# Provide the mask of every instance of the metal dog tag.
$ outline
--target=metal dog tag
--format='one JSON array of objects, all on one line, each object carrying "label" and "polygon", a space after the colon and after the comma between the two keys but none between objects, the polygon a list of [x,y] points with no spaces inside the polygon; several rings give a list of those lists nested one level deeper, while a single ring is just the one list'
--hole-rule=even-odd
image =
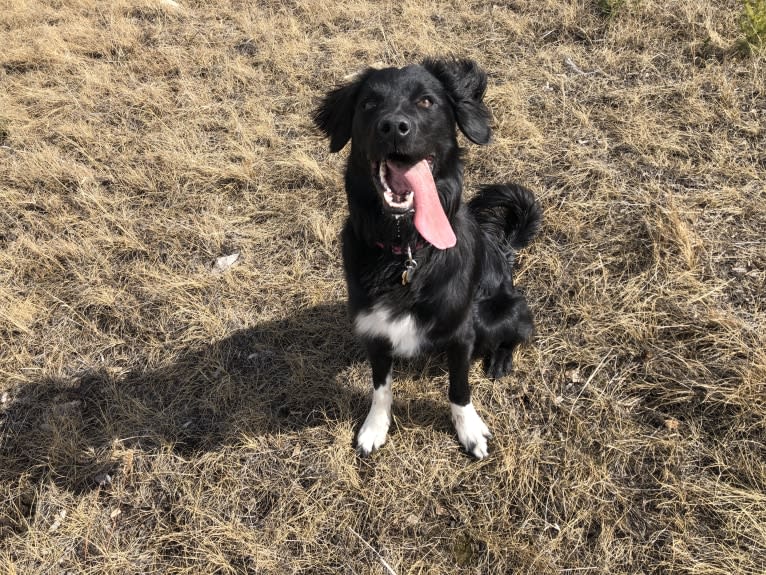
[{"label": "metal dog tag", "polygon": [[412,254],[411,249],[408,245],[407,252],[407,259],[405,262],[405,269],[402,274],[402,285],[405,286],[410,282],[415,269],[417,266],[417,261],[412,258]]}]

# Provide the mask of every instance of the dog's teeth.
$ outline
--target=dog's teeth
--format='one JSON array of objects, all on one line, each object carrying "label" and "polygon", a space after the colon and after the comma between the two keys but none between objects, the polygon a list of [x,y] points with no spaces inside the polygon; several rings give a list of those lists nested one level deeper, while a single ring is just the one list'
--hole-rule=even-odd
[{"label": "dog's teeth", "polygon": [[392,193],[392,192],[386,181],[386,171],[385,162],[381,160],[379,170],[379,176],[380,182],[386,193]]},{"label": "dog's teeth", "polygon": [[385,190],[384,193],[384,197],[387,204],[392,207],[401,209],[405,208],[409,208],[412,204],[413,197],[413,193],[409,192],[400,202],[397,198],[402,196],[395,196],[391,190]]}]

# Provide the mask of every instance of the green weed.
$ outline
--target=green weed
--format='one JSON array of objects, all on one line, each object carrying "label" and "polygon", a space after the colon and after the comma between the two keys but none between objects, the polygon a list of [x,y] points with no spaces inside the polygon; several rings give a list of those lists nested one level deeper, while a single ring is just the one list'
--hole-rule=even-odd
[{"label": "green weed", "polygon": [[743,0],[743,13],[741,17],[740,24],[741,29],[744,36],[742,43],[742,47],[748,52],[759,49],[763,46],[766,41],[766,0]]},{"label": "green weed", "polygon": [[611,17],[624,5],[626,0],[597,0],[597,4],[601,14],[607,17]]}]

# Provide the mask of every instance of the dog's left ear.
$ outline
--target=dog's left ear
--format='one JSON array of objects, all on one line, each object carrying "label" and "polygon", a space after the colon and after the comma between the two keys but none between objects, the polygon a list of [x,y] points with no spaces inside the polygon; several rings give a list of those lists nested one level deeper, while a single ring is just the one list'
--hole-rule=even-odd
[{"label": "dog's left ear", "polygon": [[486,90],[487,80],[486,74],[474,61],[466,59],[459,60],[427,59],[421,64],[443,84],[452,102],[454,108],[457,123],[462,132],[473,142],[477,144],[488,144],[491,135],[489,111],[482,101]]},{"label": "dog's left ear", "polygon": [[324,97],[314,112],[313,119],[315,124],[330,140],[330,151],[334,153],[338,152],[347,144],[351,137],[354,112],[359,89],[373,70],[368,68],[357,75],[348,83],[335,88]]}]

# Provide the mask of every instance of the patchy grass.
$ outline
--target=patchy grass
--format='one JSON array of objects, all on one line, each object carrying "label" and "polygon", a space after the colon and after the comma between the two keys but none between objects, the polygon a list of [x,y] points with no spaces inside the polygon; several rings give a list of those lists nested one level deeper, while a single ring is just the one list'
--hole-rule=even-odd
[{"label": "patchy grass", "polygon": [[[607,20],[592,0],[382,4],[370,2],[183,2],[179,8],[153,1],[54,2],[4,2],[0,17],[0,337],[0,563],[6,573],[419,573],[617,573],[762,574],[766,555],[766,191],[764,56],[732,59],[725,50],[739,38],[739,3],[643,0]],[[536,190],[546,211],[542,236],[521,256],[519,280],[538,319],[538,339],[517,354],[515,374],[495,383],[472,371],[476,405],[494,433],[489,459],[476,463],[460,452],[448,418],[445,369],[439,358],[397,365],[393,426],[386,446],[369,461],[357,460],[351,441],[368,408],[371,375],[345,317],[337,235],[345,215],[342,164],[311,127],[310,114],[320,95],[348,74],[372,62],[399,65],[442,53],[475,58],[490,74],[487,102],[493,111],[495,132],[491,146],[466,148],[468,194],[480,182],[516,180]],[[236,252],[241,258],[222,274],[211,271],[215,259]]]}]

